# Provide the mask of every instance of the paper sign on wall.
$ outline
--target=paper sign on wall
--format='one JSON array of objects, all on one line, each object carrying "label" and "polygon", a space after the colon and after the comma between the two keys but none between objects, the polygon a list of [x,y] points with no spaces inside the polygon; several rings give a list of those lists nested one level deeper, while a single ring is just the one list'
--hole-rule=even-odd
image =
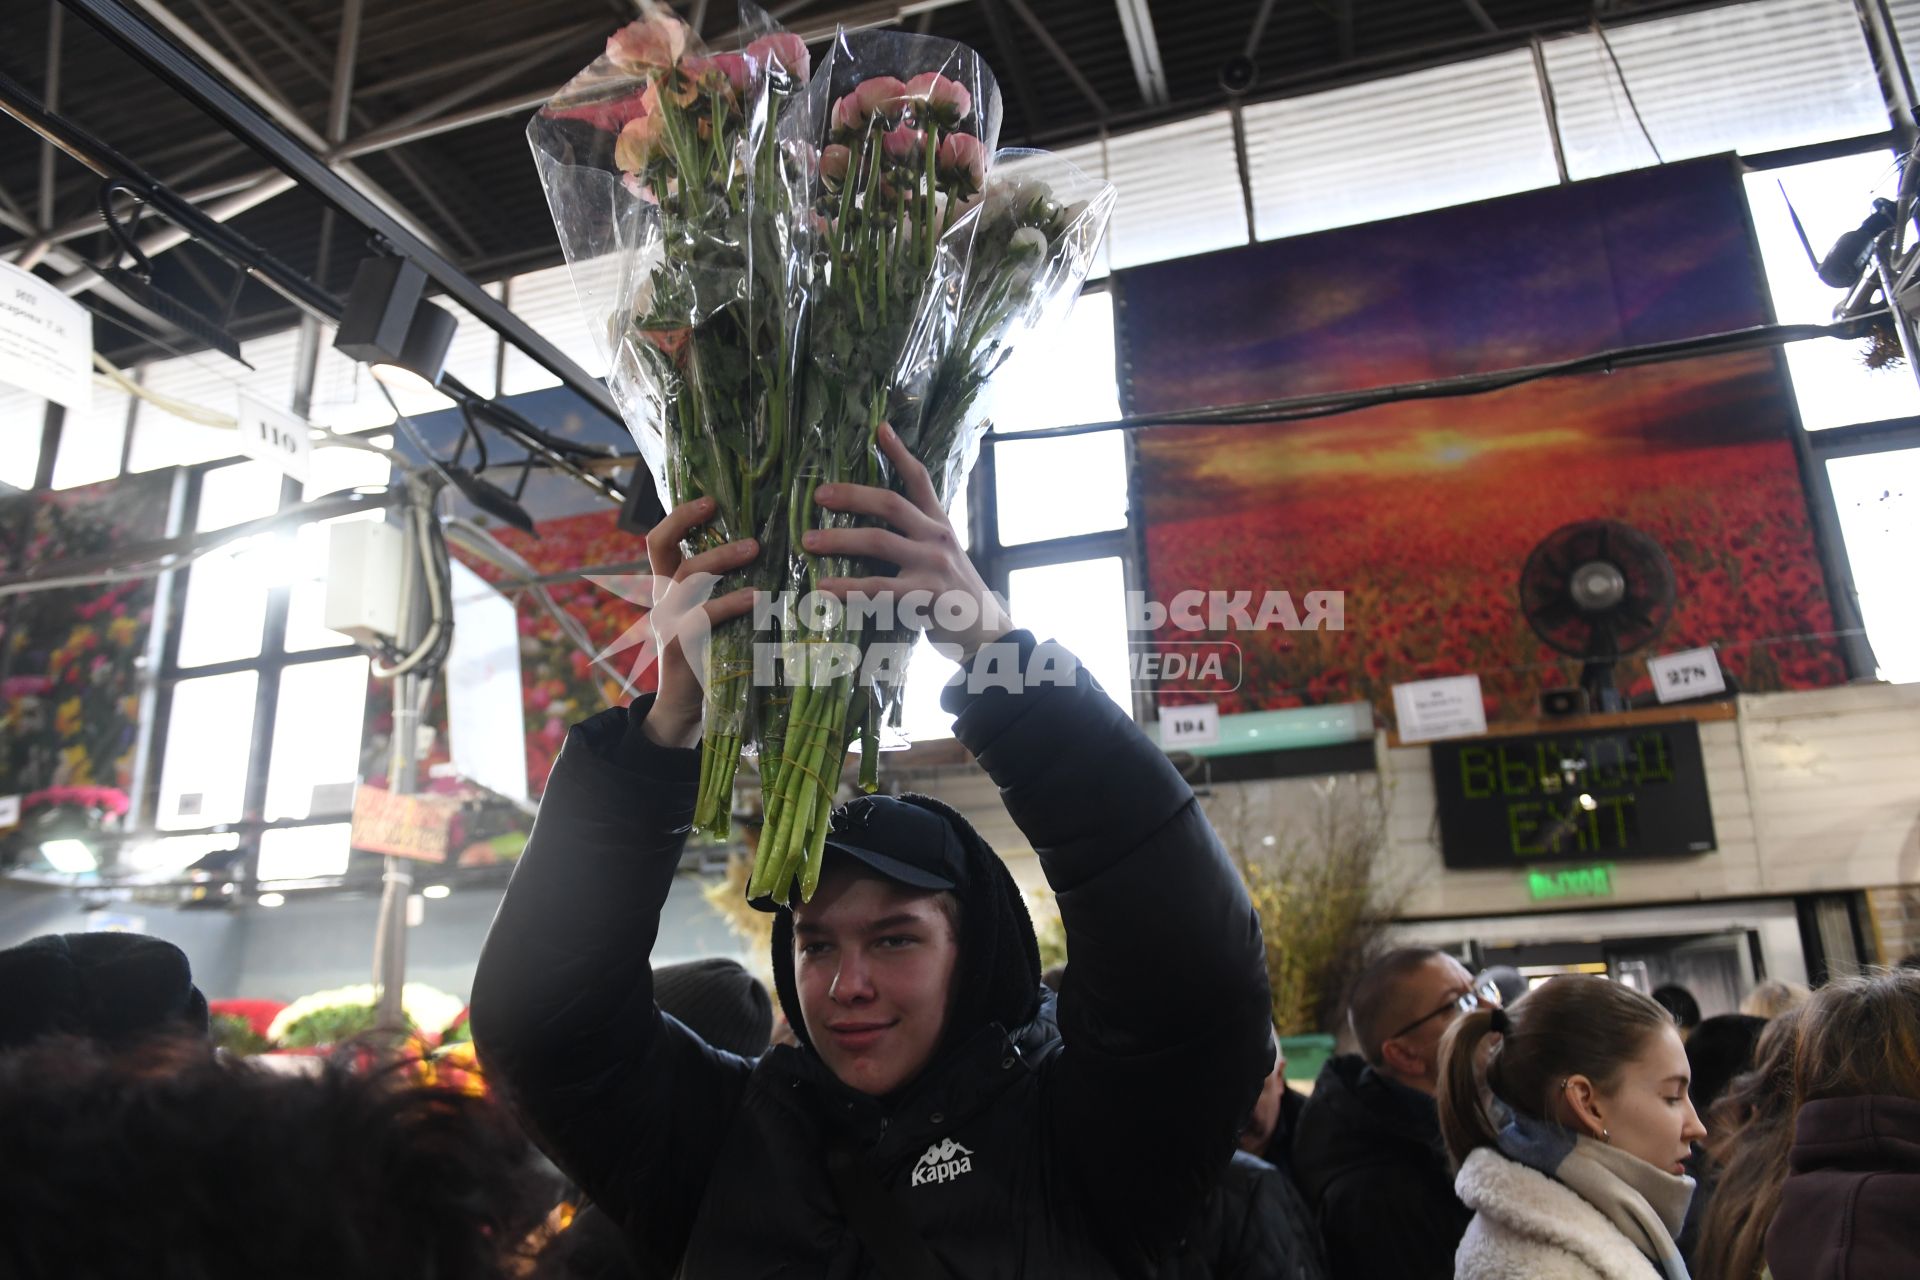
[{"label": "paper sign on wall", "polygon": [[1480,680],[1477,674],[1402,683],[1392,686],[1400,741],[1407,743],[1482,734],[1487,730]]},{"label": "paper sign on wall", "polygon": [[243,390],[238,393],[237,421],[240,449],[247,456],[267,461],[291,477],[304,483],[310,478],[311,438],[308,424],[299,416],[254,397]]},{"label": "paper sign on wall", "polygon": [[50,283],[9,263],[0,263],[0,385],[13,386],[82,414],[91,408],[92,316]]},{"label": "paper sign on wall", "polygon": [[351,847],[363,851],[431,862],[447,861],[454,821],[461,807],[457,799],[433,794],[395,794],[382,789],[363,785],[357,789],[352,810]]},{"label": "paper sign on wall", "polygon": [[20,823],[22,795],[16,794],[0,798],[0,828],[16,826]]},{"label": "paper sign on wall", "polygon": [[1662,703],[1680,701],[1724,692],[1726,686],[1723,673],[1713,648],[1697,648],[1649,658],[1647,664],[1657,699]]},{"label": "paper sign on wall", "polygon": [[1165,750],[1187,747],[1215,745],[1220,741],[1220,715],[1218,704],[1208,703],[1163,708],[1160,714],[1160,746]]}]

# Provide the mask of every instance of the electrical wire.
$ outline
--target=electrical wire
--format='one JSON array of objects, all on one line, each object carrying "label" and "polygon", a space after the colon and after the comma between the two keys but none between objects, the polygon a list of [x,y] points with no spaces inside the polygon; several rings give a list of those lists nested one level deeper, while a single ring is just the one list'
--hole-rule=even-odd
[{"label": "electrical wire", "polygon": [[443,662],[451,643],[453,627],[450,614],[451,580],[447,548],[433,507],[438,492],[426,494],[423,502],[417,493],[409,504],[408,518],[412,520],[420,567],[423,572],[430,613],[428,630],[414,650],[389,667],[376,660],[371,663],[371,671],[376,678],[385,679],[418,672],[430,679]]},{"label": "electrical wire", "polygon": [[1731,354],[1820,337],[1855,338],[1863,336],[1863,324],[1887,313],[1884,308],[1834,324],[1766,325],[1692,338],[1618,348],[1560,362],[1379,387],[1362,391],[1320,394],[1159,413],[1140,413],[1113,420],[1015,432],[991,432],[986,439],[997,444],[1098,433],[1172,427],[1259,426],[1336,416],[1393,403],[1484,394],[1551,377],[1591,373],[1612,373],[1623,368],[1675,359]]},{"label": "electrical wire", "polygon": [[[235,415],[165,395],[145,386],[95,352],[92,357],[101,384],[146,402],[167,413],[194,424],[219,429],[236,429],[239,421]],[[313,442],[313,448],[349,447],[382,455],[397,471],[410,475],[417,469],[410,459],[395,451],[376,444],[358,435],[338,432],[329,427],[309,421],[306,427],[319,435]]]},{"label": "electrical wire", "polygon": [[1624,96],[1643,137],[1652,151],[1657,164],[1665,164],[1664,159],[1641,114],[1616,54],[1606,33],[1597,18],[1592,25],[1593,32],[1599,39],[1612,65]]}]

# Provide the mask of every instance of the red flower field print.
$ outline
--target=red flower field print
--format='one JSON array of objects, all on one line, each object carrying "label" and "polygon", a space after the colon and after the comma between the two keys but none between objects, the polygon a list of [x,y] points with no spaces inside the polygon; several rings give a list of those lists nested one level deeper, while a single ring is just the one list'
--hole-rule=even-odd
[{"label": "red flower field print", "polygon": [[[1165,428],[1140,433],[1138,448],[1149,596],[1164,602],[1182,590],[1344,591],[1344,630],[1215,633],[1244,651],[1244,677],[1237,689],[1161,695],[1164,703],[1216,700],[1229,712],[1365,699],[1389,714],[1394,682],[1478,672],[1492,719],[1532,715],[1540,689],[1577,683],[1579,664],[1540,644],[1518,609],[1517,580],[1528,551],[1556,526],[1596,516],[1622,520],[1655,538],[1674,563],[1679,598],[1654,653],[1711,644],[1743,690],[1813,688],[1845,680],[1793,445],[1792,400],[1773,353],[1760,351],[1531,382],[1493,394],[1402,403],[1334,417],[1247,427]],[[1368,387],[1561,360],[1639,343],[1735,330],[1767,321],[1737,178],[1724,159],[1629,175],[1130,272],[1121,278],[1121,343],[1129,411],[1142,413]],[[1623,688],[1647,688],[1643,663],[1629,658],[1616,673]],[[1160,641],[1202,639],[1164,628]]]}]

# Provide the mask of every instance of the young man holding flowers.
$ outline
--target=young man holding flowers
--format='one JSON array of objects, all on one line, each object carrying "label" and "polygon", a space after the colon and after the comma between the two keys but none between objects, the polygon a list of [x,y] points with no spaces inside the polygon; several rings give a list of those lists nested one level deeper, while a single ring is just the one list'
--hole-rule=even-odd
[{"label": "young man holding flowers", "polygon": [[[691,820],[698,777],[703,695],[674,634],[695,607],[715,625],[752,607],[744,590],[706,602],[697,587],[755,554],[752,543],[727,543],[682,560],[679,545],[713,510],[705,501],[682,504],[648,538],[655,574],[677,583],[653,610],[662,652],[659,694],[576,725],[555,767],[537,824],[488,940],[475,984],[471,1021],[491,1081],[505,1089],[551,1156],[620,1224],[648,1269],[695,1279],[758,1276],[1146,1276],[1183,1236],[1227,1157],[1270,1064],[1267,986],[1258,918],[1186,782],[1076,663],[1065,681],[945,692],[957,734],[996,782],[1057,894],[1073,958],[1064,992],[1043,995],[1032,924],[1009,871],[959,814],[927,797],[864,797],[836,811],[821,883],[810,901],[777,904],[772,960],[780,1002],[801,1042],[750,1061],[716,1049],[654,1006],[648,957]],[[886,427],[880,444],[906,480],[906,495],[846,482],[820,486],[816,500],[831,511],[875,517],[886,526],[810,530],[809,550],[899,565],[889,579],[827,579],[823,590],[964,592],[983,604],[976,626],[931,638],[961,650],[969,667],[994,659],[1058,671],[1064,654],[1013,627],[965,555],[921,466]]]}]

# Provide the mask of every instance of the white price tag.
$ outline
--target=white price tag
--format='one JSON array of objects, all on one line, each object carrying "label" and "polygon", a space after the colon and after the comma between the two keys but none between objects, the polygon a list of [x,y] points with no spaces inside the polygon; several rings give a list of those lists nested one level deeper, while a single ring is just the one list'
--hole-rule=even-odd
[{"label": "white price tag", "polygon": [[240,391],[238,397],[237,419],[241,451],[248,456],[267,461],[295,479],[306,483],[310,475],[311,439],[308,424],[298,416]]},{"label": "white price tag", "polygon": [[19,825],[21,814],[22,795],[16,794],[8,796],[0,797],[0,829]]},{"label": "white price tag", "polygon": [[1407,743],[1484,734],[1487,730],[1480,680],[1477,674],[1403,683],[1393,686],[1398,733],[1401,741]]},{"label": "white price tag", "polygon": [[47,281],[9,263],[0,263],[0,385],[12,386],[82,413],[91,407],[92,367],[92,314]]},{"label": "white price tag", "polygon": [[1160,745],[1164,749],[1214,745],[1220,741],[1220,715],[1218,705],[1209,703],[1165,708],[1160,712]]},{"label": "white price tag", "polygon": [[1697,648],[1649,658],[1647,664],[1657,699],[1662,703],[1678,701],[1724,692],[1726,687],[1723,673],[1713,648]]},{"label": "white price tag", "polygon": [[357,784],[351,781],[343,782],[313,784],[310,797],[310,815],[350,813],[352,806]]}]

